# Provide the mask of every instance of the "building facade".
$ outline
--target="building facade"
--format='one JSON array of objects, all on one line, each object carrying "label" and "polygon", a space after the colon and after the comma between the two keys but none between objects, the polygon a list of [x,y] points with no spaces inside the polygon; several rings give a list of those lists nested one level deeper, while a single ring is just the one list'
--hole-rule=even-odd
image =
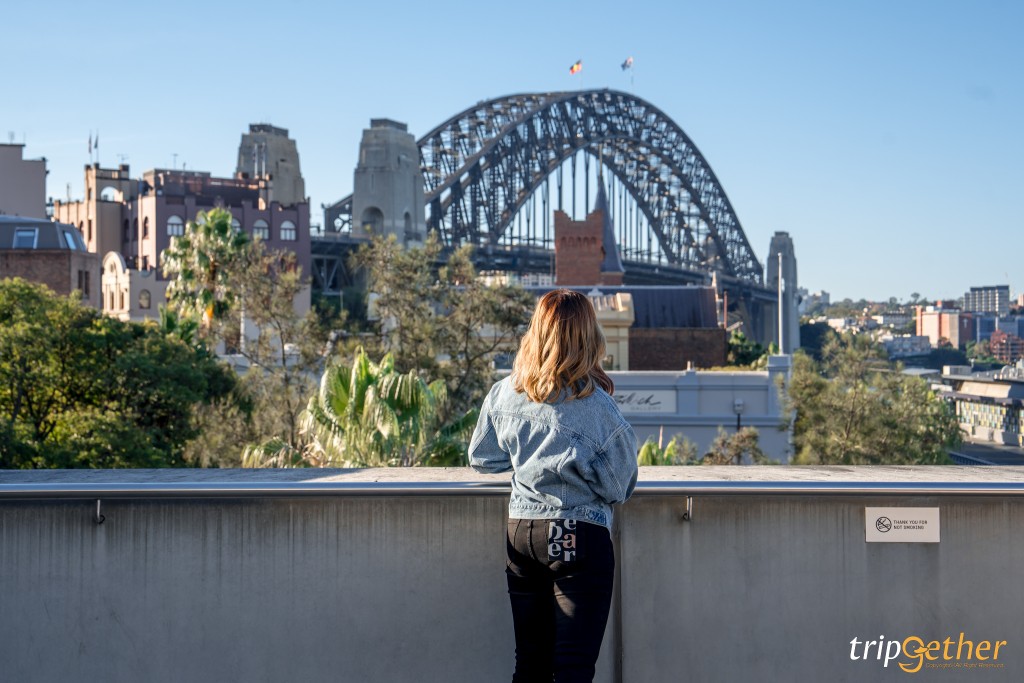
[{"label": "building facade", "polygon": [[966,439],[977,442],[1002,444],[1024,447],[1024,367],[1019,365],[999,372],[968,374],[953,368],[943,375],[943,380],[953,389],[942,396],[953,402],[960,427]]},{"label": "building facade", "polygon": [[1008,285],[998,285],[994,286],[985,286],[971,287],[969,291],[965,293],[963,300],[963,310],[968,312],[993,313],[999,316],[1005,316],[1009,314],[1010,294]]},{"label": "building facade", "polygon": [[[298,151],[285,130],[264,124],[254,124],[243,138],[239,151],[239,168],[251,163],[254,175],[242,170],[231,178],[216,177],[207,172],[152,168],[140,178],[132,178],[127,163],[114,168],[101,168],[98,163],[85,166],[85,196],[83,200],[53,203],[54,220],[77,226],[88,250],[103,258],[102,292],[102,308],[113,316],[137,321],[157,316],[158,305],[164,301],[168,282],[161,268],[160,257],[174,238],[184,234],[186,224],[199,219],[201,213],[217,208],[229,211],[235,228],[263,241],[270,249],[294,252],[305,274],[311,273],[309,202],[303,195],[305,185],[298,167]],[[295,306],[302,311],[309,309],[309,288]],[[275,173],[281,174],[284,189],[278,190]],[[105,259],[111,253],[118,258]]]},{"label": "building facade", "polygon": [[941,308],[930,306],[926,307],[916,306],[916,336],[927,336],[932,347],[939,347],[943,341],[947,342],[954,348],[962,348],[966,343],[974,338],[974,323],[972,315],[959,310]]},{"label": "building facade", "polygon": [[759,445],[768,457],[780,463],[788,463],[792,456],[792,426],[782,397],[790,377],[791,360],[789,356],[770,356],[767,371],[707,372],[688,370],[677,372],[646,372],[610,373],[615,385],[614,398],[623,414],[633,427],[640,445],[649,439],[666,443],[677,433],[696,443],[699,455],[707,452],[720,429],[732,433],[744,427],[756,427],[759,434]]}]

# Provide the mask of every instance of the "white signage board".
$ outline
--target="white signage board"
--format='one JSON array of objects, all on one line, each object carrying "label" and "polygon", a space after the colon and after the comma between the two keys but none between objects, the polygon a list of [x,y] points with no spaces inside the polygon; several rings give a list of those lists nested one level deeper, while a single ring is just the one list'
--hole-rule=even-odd
[{"label": "white signage board", "polygon": [[940,510],[936,507],[865,507],[865,524],[866,542],[938,543],[940,542]]},{"label": "white signage board", "polygon": [[676,390],[650,390],[642,389],[622,392],[615,392],[613,396],[620,410],[624,414],[651,413],[676,413]]}]

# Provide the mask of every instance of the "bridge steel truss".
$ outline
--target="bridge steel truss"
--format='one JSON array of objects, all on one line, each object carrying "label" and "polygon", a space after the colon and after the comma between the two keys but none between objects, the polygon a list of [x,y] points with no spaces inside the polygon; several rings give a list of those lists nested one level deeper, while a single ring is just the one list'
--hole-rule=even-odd
[{"label": "bridge steel truss", "polygon": [[[428,229],[436,230],[447,247],[469,243],[495,254],[504,246],[531,244],[515,231],[514,218],[539,189],[547,197],[549,178],[557,173],[561,203],[561,165],[580,154],[593,158],[618,179],[645,218],[657,249],[624,251],[628,272],[631,263],[702,273],[718,272],[723,278],[756,287],[763,286],[763,270],[719,181],[698,148],[675,122],[653,105],[631,94],[609,90],[512,95],[481,102],[446,120],[418,141],[424,178]],[[346,197],[327,209],[341,215],[340,226],[351,220],[351,197]],[[616,225],[621,245],[634,238],[626,234],[627,226]]]}]

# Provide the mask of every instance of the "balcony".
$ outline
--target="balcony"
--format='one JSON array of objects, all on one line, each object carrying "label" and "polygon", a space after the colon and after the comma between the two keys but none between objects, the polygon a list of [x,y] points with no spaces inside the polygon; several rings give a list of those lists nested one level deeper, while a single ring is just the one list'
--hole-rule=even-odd
[{"label": "balcony", "polygon": [[[480,476],[467,469],[245,470],[0,471],[0,657],[5,681],[501,681],[511,679],[514,641],[503,576],[507,476]],[[1024,470],[1012,468],[923,467],[795,468],[777,466],[644,468],[635,498],[618,510],[615,531],[619,561],[616,592],[596,681],[871,681],[904,675],[897,665],[923,661],[917,680],[1020,680],[1024,672],[1024,628],[1019,613],[1023,589],[1014,569],[1024,564]],[[866,507],[938,508],[939,543],[865,542]],[[975,643],[1005,641],[996,660],[927,658],[903,653],[885,664],[878,645],[862,658],[865,641],[952,640],[954,651],[959,634]],[[935,666],[960,662],[995,668],[959,675]]]}]

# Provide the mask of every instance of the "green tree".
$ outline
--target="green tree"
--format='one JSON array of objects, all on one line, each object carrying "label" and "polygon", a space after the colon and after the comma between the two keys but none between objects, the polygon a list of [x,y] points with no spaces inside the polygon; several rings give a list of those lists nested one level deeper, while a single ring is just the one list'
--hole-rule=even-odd
[{"label": "green tree", "polygon": [[701,464],[710,465],[722,465],[769,464],[773,462],[764,454],[759,445],[759,431],[753,427],[745,427],[736,432],[730,433],[720,426],[716,437],[701,460]]},{"label": "green tree", "polygon": [[353,263],[368,273],[373,306],[377,312],[382,351],[393,355],[396,367],[402,372],[414,371],[425,377],[443,378],[448,386],[449,400],[441,412],[447,416],[463,414],[478,403],[494,379],[492,360],[496,352],[512,350],[517,337],[528,321],[534,302],[533,297],[517,286],[487,284],[478,277],[473,266],[471,247],[464,247],[450,254],[445,265],[438,267],[443,252],[435,232],[431,234],[423,247],[403,249],[394,238],[376,239],[357,253]]},{"label": "green tree", "polygon": [[949,407],[934,395],[922,379],[902,375],[901,366],[887,363],[880,348],[863,335],[847,334],[825,343],[821,365],[805,354],[796,353],[788,395],[795,413],[794,436],[798,464],[949,464],[948,448],[959,442],[959,429]]},{"label": "green tree", "polygon": [[330,366],[322,377],[319,391],[311,397],[303,417],[303,429],[309,440],[305,448],[297,449],[279,439],[246,450],[242,463],[248,467],[338,466],[345,467],[449,465],[465,465],[468,439],[478,416],[474,409],[454,421],[444,419],[440,408],[447,400],[445,383],[440,379],[427,384],[414,370],[402,374],[396,369],[393,357],[388,353],[378,365],[360,348],[356,352],[350,365],[338,364]]},{"label": "green tree", "polygon": [[661,437],[657,442],[650,436],[640,448],[638,454],[638,465],[645,466],[685,465],[697,463],[697,444],[680,434],[672,436],[668,443],[663,445]]},{"label": "green tree", "polygon": [[183,236],[176,238],[162,257],[165,273],[174,277],[168,290],[170,313],[165,314],[165,325],[184,338],[201,318],[200,341],[213,345],[224,342],[225,348],[244,358],[245,373],[238,391],[230,399],[210,407],[211,413],[198,418],[217,430],[205,430],[189,449],[192,457],[211,464],[238,465],[245,445],[277,438],[295,450],[304,447],[299,421],[309,396],[313,393],[330,350],[327,342],[332,328],[341,324],[341,318],[321,319],[314,311],[300,312],[296,304],[307,295],[308,283],[293,251],[269,250],[261,240],[250,241],[246,235],[232,228],[230,212],[215,208],[187,225]]},{"label": "green tree", "polygon": [[127,323],[103,316],[84,306],[74,297],[58,297],[45,287],[17,279],[0,282],[0,467],[19,468],[48,467],[144,467],[185,465],[184,445],[198,433],[194,417],[196,406],[212,403],[233,391],[235,376],[205,351],[162,333],[158,326]]},{"label": "green tree", "polygon": [[727,364],[737,366],[749,366],[756,362],[765,352],[764,346],[748,338],[740,331],[734,329],[728,341]]},{"label": "green tree", "polygon": [[231,213],[220,208],[198,213],[197,220],[188,223],[183,234],[172,239],[169,247],[161,255],[161,264],[165,277],[172,278],[167,290],[168,305],[182,317],[202,321],[204,334],[212,334],[219,322],[223,321],[232,308],[236,293],[229,283],[233,266],[246,258],[249,239],[247,234],[233,227]]}]

